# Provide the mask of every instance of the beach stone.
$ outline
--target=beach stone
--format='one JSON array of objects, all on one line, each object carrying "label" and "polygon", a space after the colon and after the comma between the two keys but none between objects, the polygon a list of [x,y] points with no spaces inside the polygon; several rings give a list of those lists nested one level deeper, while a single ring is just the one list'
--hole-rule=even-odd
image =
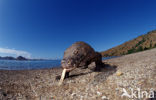
[{"label": "beach stone", "polygon": [[124,74],[120,71],[117,71],[116,75],[119,76],[123,75]]}]

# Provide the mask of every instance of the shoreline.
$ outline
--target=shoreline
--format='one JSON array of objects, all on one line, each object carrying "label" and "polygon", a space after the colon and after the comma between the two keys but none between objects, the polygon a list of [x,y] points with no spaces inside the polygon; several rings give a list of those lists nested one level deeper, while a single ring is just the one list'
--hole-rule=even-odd
[{"label": "shoreline", "polygon": [[13,70],[0,69],[0,71],[25,71],[38,70],[45,70],[58,69],[62,67],[60,66],[56,66],[51,68],[46,68],[34,69],[25,69]]},{"label": "shoreline", "polygon": [[[110,99],[108,100],[130,100],[129,98],[125,97],[122,98],[121,96],[123,92],[124,87],[127,91],[130,87],[136,90],[136,86],[142,90],[148,90],[152,88],[156,91],[156,65],[156,49],[152,49],[152,50],[145,51],[133,54],[126,55],[124,56],[103,61],[106,65],[107,66],[100,71],[101,72],[95,72],[91,70],[95,67],[94,63],[90,64],[88,69],[78,69],[78,68],[72,71],[69,78],[64,80],[63,85],[59,86],[58,85],[59,80],[56,80],[56,76],[61,75],[62,71],[62,68],[58,68],[27,70],[0,70],[0,99],[6,100],[8,98],[22,98],[22,100],[40,100],[41,97],[44,100],[51,98],[51,99],[62,100],[81,100],[79,99],[86,100],[96,100],[94,99],[100,100],[105,97]],[[122,74],[118,76],[119,71]],[[145,97],[142,99],[146,99]]]},{"label": "shoreline", "polygon": [[[16,70],[22,70],[20,71],[25,70],[34,70],[43,69],[47,69],[61,67],[60,63],[61,65],[61,60],[44,60],[38,62],[39,61],[17,61],[16,63],[16,60],[0,60],[0,62],[5,63],[7,63],[1,67],[0,66],[0,70],[13,70],[11,71]],[[114,57],[103,57],[102,60],[104,61],[109,59],[118,58],[116,57],[112,56]],[[47,66],[46,63],[47,65],[47,61],[51,61],[51,64]],[[42,61],[45,63],[43,65]],[[53,61],[57,61],[58,62],[53,62]],[[22,66],[24,67],[20,67],[20,65]],[[45,68],[43,67],[41,66],[45,66]],[[5,61],[7,62],[2,62]],[[15,65],[17,66],[14,66]]]}]

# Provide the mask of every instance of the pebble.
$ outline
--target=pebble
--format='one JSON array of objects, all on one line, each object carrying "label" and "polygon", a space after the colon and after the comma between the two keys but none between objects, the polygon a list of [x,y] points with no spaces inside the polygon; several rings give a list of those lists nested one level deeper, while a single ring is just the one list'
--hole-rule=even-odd
[{"label": "pebble", "polygon": [[72,97],[76,96],[76,93],[72,93],[72,95],[71,93]]},{"label": "pebble", "polygon": [[98,91],[97,90],[97,94],[98,96],[102,95],[102,93]]},{"label": "pebble", "polygon": [[108,98],[106,96],[101,96],[103,97],[100,99],[105,100]]},{"label": "pebble", "polygon": [[115,74],[118,76],[120,76],[124,74],[120,71],[119,71]]}]

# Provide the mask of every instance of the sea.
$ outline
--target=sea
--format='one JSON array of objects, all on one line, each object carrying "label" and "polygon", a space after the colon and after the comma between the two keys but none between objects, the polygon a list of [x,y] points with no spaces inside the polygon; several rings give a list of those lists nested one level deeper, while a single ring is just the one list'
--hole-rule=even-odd
[{"label": "sea", "polygon": [[[61,65],[61,60],[29,60],[25,61],[13,60],[0,60],[0,70],[22,70],[37,69],[42,69],[47,68],[60,67]],[[114,58],[116,57],[104,57],[101,59],[105,60]]]}]

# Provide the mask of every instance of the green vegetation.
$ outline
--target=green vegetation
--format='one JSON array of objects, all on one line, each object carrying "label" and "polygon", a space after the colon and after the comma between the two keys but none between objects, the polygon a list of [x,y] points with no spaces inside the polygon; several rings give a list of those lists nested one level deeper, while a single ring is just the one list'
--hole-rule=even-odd
[{"label": "green vegetation", "polygon": [[142,46],[139,46],[137,49],[133,48],[129,50],[128,50],[127,54],[129,54],[142,51],[144,50]]},{"label": "green vegetation", "polygon": [[156,48],[156,44],[155,43],[154,48]]},{"label": "green vegetation", "polygon": [[127,54],[130,54],[135,52],[135,48],[131,48],[133,49],[128,50]]},{"label": "green vegetation", "polygon": [[136,52],[143,51],[144,50],[142,46],[138,46],[140,47],[136,50]]},{"label": "green vegetation", "polygon": [[142,40],[137,43],[135,47],[137,47],[143,43],[144,41],[145,43],[145,39],[143,38]]}]

